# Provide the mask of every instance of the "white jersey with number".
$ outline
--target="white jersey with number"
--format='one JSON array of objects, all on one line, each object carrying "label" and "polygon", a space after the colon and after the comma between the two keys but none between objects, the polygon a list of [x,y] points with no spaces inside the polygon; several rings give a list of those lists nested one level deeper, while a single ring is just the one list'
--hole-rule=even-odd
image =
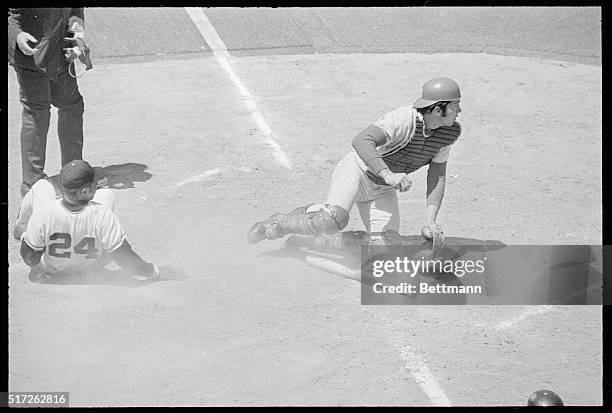
[{"label": "white jersey with number", "polygon": [[50,207],[34,211],[29,221],[23,239],[34,251],[44,251],[41,261],[44,270],[52,274],[78,272],[88,268],[96,262],[103,252],[111,252],[118,248],[123,242],[126,236],[116,216],[112,210],[101,204],[91,201],[83,210],[76,212],[66,209],[62,204],[61,199],[57,199]]}]

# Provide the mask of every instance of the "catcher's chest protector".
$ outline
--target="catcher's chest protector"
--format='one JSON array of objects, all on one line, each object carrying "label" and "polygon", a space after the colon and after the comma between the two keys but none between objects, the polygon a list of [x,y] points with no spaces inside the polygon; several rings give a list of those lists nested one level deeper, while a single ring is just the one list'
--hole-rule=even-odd
[{"label": "catcher's chest protector", "polygon": [[[423,121],[416,119],[415,134],[408,144],[392,153],[383,155],[382,158],[392,172],[409,174],[430,163],[441,149],[453,143],[459,138],[461,131],[460,126],[456,123],[448,128],[444,126],[436,129],[432,135],[427,137],[423,136]],[[385,184],[384,180],[378,176],[368,171],[366,175],[375,183],[381,185]]]}]

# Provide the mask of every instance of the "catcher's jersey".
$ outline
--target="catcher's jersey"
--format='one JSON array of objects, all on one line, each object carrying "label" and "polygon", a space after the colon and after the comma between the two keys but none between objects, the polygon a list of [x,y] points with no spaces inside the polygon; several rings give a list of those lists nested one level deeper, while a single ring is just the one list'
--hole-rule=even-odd
[{"label": "catcher's jersey", "polygon": [[81,211],[76,212],[66,209],[58,198],[50,207],[35,211],[30,218],[23,240],[35,251],[44,251],[41,262],[45,270],[51,273],[70,273],[84,270],[96,262],[103,252],[110,252],[118,248],[125,238],[125,234],[115,214],[107,207],[92,201]]}]

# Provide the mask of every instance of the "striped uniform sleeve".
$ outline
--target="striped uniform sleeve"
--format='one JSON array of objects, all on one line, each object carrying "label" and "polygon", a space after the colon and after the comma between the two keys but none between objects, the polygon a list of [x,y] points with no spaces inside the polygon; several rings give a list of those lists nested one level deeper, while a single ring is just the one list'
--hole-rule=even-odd
[{"label": "striped uniform sleeve", "polygon": [[108,208],[104,207],[103,212],[100,217],[99,228],[99,237],[103,250],[110,252],[114,251],[121,246],[126,237],[126,235],[116,215]]}]

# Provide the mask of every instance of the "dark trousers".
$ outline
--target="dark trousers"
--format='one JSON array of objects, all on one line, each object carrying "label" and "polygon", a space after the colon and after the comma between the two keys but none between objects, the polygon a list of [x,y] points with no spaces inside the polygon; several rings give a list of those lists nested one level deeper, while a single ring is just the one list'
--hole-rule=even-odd
[{"label": "dark trousers", "polygon": [[58,132],[61,154],[61,166],[75,159],[82,159],[83,139],[83,122],[84,102],[77,85],[77,80],[69,75],[67,70],[62,71],[55,80],[43,73],[15,66],[19,87],[20,101],[23,107],[22,116],[22,124],[20,137],[21,143],[22,181],[21,192],[23,196],[36,181],[47,176],[44,172],[47,137],[50,120],[50,105],[55,106],[58,110]]}]

